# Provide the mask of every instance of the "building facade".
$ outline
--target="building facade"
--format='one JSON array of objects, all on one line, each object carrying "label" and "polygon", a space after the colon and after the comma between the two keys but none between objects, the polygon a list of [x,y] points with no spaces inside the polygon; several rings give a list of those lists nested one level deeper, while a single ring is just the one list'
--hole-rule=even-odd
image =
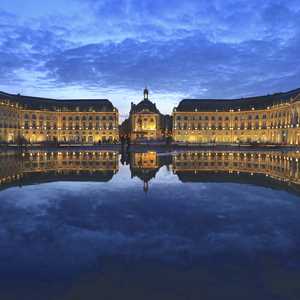
[{"label": "building facade", "polygon": [[104,99],[94,100],[58,100],[23,96],[4,93],[0,93],[0,141],[16,143],[20,138],[30,143],[52,142],[65,143],[71,143],[92,144],[102,142],[116,142],[119,138],[118,128],[119,120],[119,115],[118,111],[109,100]]},{"label": "building facade", "polygon": [[1,96],[0,98],[0,143],[1,141],[10,142],[15,142],[20,132],[20,121],[19,117],[20,117],[18,104],[14,102],[10,102],[9,100],[5,99],[1,99]]},{"label": "building facade", "polygon": [[156,140],[161,139],[163,135],[162,124],[162,119],[161,114],[157,108],[155,103],[151,102],[149,99],[149,93],[148,89],[144,89],[144,98],[140,103],[136,104],[131,103],[131,107],[129,120],[130,128],[130,137],[132,141],[143,140]]},{"label": "building facade", "polygon": [[300,111],[300,89],[285,93],[281,93],[267,96],[230,100],[222,100],[188,99],[182,100],[179,104],[173,111],[173,138],[174,142],[195,143],[247,143],[280,144],[299,145],[300,141],[299,115]]},{"label": "building facade", "polygon": [[129,138],[132,142],[155,141],[163,140],[166,138],[172,136],[172,117],[169,115],[164,115],[157,109],[156,104],[149,100],[149,92],[147,88],[144,91],[144,99],[137,104],[131,103],[131,107],[130,111],[129,116],[120,126],[120,133],[121,137]]},{"label": "building facade", "polygon": [[143,100],[137,104],[132,103],[129,118],[123,122],[119,129],[119,112],[108,99],[65,100],[58,100],[14,95],[0,92],[0,142],[15,143],[22,141],[33,143],[53,142],[71,144],[91,144],[107,142],[118,142],[119,136],[127,138],[134,142],[165,140],[168,137],[172,137],[174,143],[215,144],[261,144],[300,145],[300,89],[266,96],[229,100],[205,99],[184,99],[174,108],[172,116],[161,114],[154,103],[149,100],[149,91],[145,88]]}]

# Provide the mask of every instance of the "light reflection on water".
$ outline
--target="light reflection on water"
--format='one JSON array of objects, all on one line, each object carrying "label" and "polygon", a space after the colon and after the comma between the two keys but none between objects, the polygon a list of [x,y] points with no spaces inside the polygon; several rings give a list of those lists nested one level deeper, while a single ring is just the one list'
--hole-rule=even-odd
[{"label": "light reflection on water", "polygon": [[[297,299],[300,264],[299,244],[300,214],[298,164],[299,152],[211,152],[197,151],[170,153],[158,153],[154,152],[119,154],[113,151],[64,152],[33,152],[22,155],[3,155],[0,159],[0,245],[0,290],[8,297],[20,297],[28,294],[28,299],[74,299],[76,293],[81,300],[88,291],[92,297],[107,293],[114,299],[125,295],[139,299],[199,299],[199,292],[208,300],[226,296],[235,299]],[[251,291],[245,295],[245,288]]]}]

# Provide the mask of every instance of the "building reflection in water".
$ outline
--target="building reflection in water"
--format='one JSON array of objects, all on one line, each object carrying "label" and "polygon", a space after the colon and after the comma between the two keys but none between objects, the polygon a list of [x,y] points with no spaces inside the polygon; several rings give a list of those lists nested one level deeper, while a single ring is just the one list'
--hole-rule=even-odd
[{"label": "building reflection in water", "polygon": [[114,174],[118,172],[119,164],[118,153],[111,151],[82,151],[80,152],[29,152],[21,154],[5,154],[0,155],[0,184],[3,186],[29,184],[56,181],[100,181],[104,182],[112,179]]},{"label": "building reflection in water", "polygon": [[[131,178],[136,177],[140,178],[143,183],[145,193],[149,188],[149,182],[155,178],[161,167],[165,166],[173,171],[174,179],[178,178],[181,182],[235,182],[253,184],[277,188],[286,188],[300,191],[299,164],[300,155],[298,151],[290,152],[268,151],[197,151],[179,152],[171,154],[159,153],[151,151],[140,153],[123,153],[120,160],[123,165],[130,165]],[[110,181],[119,169],[119,153],[114,151],[39,152],[34,151],[21,154],[0,154],[0,188],[5,188],[12,185],[23,185],[37,183],[56,181],[99,181],[103,182]]]},{"label": "building reflection in water", "polygon": [[130,163],[131,177],[138,177],[143,181],[144,185],[144,191],[147,192],[149,188],[149,181],[154,178],[155,178],[157,173],[161,167],[165,165],[168,167],[171,163],[171,155],[160,155],[156,152],[148,151],[150,152],[138,153],[130,153]]},{"label": "building reflection in water", "polygon": [[288,187],[295,188],[296,190],[300,189],[299,168],[299,162],[300,154],[298,151],[294,152],[278,152],[274,151],[266,152],[249,151],[245,152],[208,152],[201,151],[197,152],[185,152],[174,155],[172,161],[173,171],[179,178],[183,182],[194,181],[209,182],[237,182],[268,186],[274,188],[279,188]]}]

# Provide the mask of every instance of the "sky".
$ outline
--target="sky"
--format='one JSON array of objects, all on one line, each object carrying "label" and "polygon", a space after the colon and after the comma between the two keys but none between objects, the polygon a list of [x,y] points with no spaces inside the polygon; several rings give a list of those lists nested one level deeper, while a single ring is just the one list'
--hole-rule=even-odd
[{"label": "sky", "polygon": [[49,1],[31,0],[0,0],[0,90],[7,92],[46,97],[61,98],[109,98],[119,109],[121,116],[127,116],[131,102],[136,103],[143,99],[142,91],[146,85],[150,91],[150,99],[154,101],[162,113],[168,113],[184,98],[231,98],[251,96],[291,90],[300,87],[300,0],[294,0],[204,0],[53,0]]}]

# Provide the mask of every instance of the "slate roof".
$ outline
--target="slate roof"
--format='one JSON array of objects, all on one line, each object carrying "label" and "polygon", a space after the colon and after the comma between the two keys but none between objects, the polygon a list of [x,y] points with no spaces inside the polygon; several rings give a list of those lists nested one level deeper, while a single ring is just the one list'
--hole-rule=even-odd
[{"label": "slate roof", "polygon": [[28,172],[21,174],[23,175],[22,179],[13,181],[0,185],[0,191],[4,190],[11,187],[18,186],[28,186],[38,184],[55,182],[59,181],[88,182],[86,181],[101,182],[109,182],[115,175],[114,171],[109,170],[105,171],[98,171],[91,173],[88,171],[84,171],[80,170],[80,173],[76,170],[70,171],[68,170],[68,174],[58,173],[54,171],[40,172]]},{"label": "slate roof", "polygon": [[229,175],[228,171],[208,171],[206,170],[202,171],[198,171],[195,175],[195,171],[186,171],[176,170],[176,174],[179,180],[184,183],[192,182],[213,183],[235,183],[251,185],[260,186],[271,188],[275,190],[281,190],[283,189],[297,194],[298,196],[300,193],[300,186],[296,184],[292,184],[285,182],[278,181],[274,178],[270,177],[266,177],[265,174],[256,173],[253,175],[249,174],[251,173],[241,172],[239,174],[231,173]]},{"label": "slate roof", "polygon": [[132,104],[131,110],[130,113],[134,113],[141,112],[144,110],[149,110],[150,112],[160,114],[159,110],[157,109],[155,104],[149,100],[147,99],[145,99],[143,100],[137,104]]},{"label": "slate roof", "polygon": [[283,93],[279,93],[271,95],[244,98],[234,99],[185,99],[180,102],[177,108],[175,108],[177,112],[189,112],[197,110],[198,111],[229,111],[230,109],[237,110],[250,110],[254,107],[256,109],[265,109],[269,106],[276,104],[284,103],[288,101],[299,99],[300,92],[300,88],[298,89]]},{"label": "slate roof", "polygon": [[98,112],[111,112],[115,109],[112,103],[107,99],[76,99],[60,100],[56,99],[35,97],[19,95],[5,93],[0,91],[0,99],[6,99],[14,102],[19,104],[23,107],[28,109],[47,110],[54,111],[58,110],[75,111],[78,107],[80,111],[85,111],[94,110]]}]

